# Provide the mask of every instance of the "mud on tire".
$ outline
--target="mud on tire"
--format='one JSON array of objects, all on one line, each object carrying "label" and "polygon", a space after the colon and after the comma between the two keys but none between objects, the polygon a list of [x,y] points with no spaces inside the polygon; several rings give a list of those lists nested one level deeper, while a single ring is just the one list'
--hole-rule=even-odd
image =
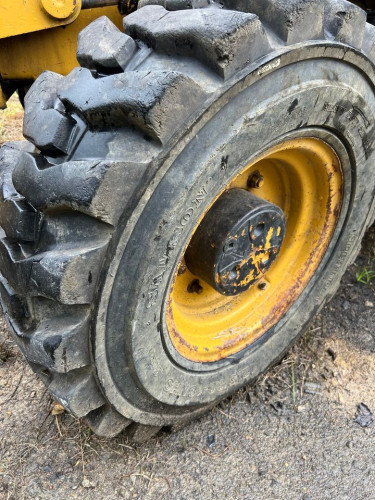
[{"label": "mud on tire", "polygon": [[[97,20],[80,33],[77,58],[82,66],[65,77],[49,72],[42,73],[26,96],[24,130],[27,142],[6,144],[1,150],[0,220],[3,233],[0,243],[1,299],[4,313],[20,349],[56,399],[77,417],[82,417],[100,435],[113,436],[125,429],[136,442],[149,438],[163,426],[189,421],[244,384],[252,381],[283,355],[323,304],[333,294],[346,267],[354,260],[364,232],[373,218],[375,177],[373,166],[375,101],[374,96],[375,28],[366,24],[366,14],[348,1],[290,0],[227,0],[217,3],[164,1],[161,6],[145,0],[140,9],[124,19],[124,34],[105,17]],[[249,161],[280,140],[313,136],[331,145],[339,154],[346,184],[344,209],[327,251],[316,274],[294,304],[260,342],[227,359],[207,364],[183,360],[171,343],[164,319],[165,303],[177,264],[197,223],[219,193]]]}]

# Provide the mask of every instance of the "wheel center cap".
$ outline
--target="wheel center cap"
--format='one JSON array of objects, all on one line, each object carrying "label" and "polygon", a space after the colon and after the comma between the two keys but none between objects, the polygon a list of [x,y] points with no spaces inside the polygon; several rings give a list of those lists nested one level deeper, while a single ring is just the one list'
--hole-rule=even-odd
[{"label": "wheel center cap", "polygon": [[262,199],[243,189],[234,188],[224,193],[214,204],[206,215],[194,234],[185,255],[186,265],[192,273],[205,281],[223,295],[232,296],[240,294],[261,279],[274,262],[279,252],[285,236],[286,226],[284,214],[280,208]]}]

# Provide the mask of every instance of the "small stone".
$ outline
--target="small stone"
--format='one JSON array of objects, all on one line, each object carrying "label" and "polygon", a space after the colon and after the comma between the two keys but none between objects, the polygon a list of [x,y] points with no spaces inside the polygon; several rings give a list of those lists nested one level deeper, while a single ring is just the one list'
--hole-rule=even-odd
[{"label": "small stone", "polygon": [[51,415],[55,416],[58,415],[63,414],[65,411],[65,409],[60,403],[54,402],[51,409]]},{"label": "small stone", "polygon": [[82,482],[82,484],[81,482],[82,487],[87,488],[95,488],[95,484],[91,481],[89,480],[85,477]]},{"label": "small stone", "polygon": [[344,310],[348,310],[350,307],[350,301],[349,303],[346,299],[343,304],[343,308]]},{"label": "small stone", "polygon": [[207,435],[206,439],[206,443],[208,448],[212,448],[215,444],[216,440],[215,438],[215,434],[209,434],[211,435]]},{"label": "small stone", "polygon": [[367,405],[363,403],[360,403],[357,407],[357,415],[355,419],[355,422],[359,424],[362,427],[368,427],[373,424],[374,420],[374,417],[371,411]]},{"label": "small stone", "polygon": [[374,307],[374,303],[370,301],[366,300],[365,305],[367,307],[372,308]]},{"label": "small stone", "polygon": [[281,485],[283,484],[276,479],[272,479],[271,484],[272,488],[273,487],[283,486]]},{"label": "small stone", "polygon": [[304,391],[305,393],[314,395],[316,394],[321,395],[320,388],[321,390],[322,386],[321,383],[317,382],[305,382]]},{"label": "small stone", "polygon": [[267,466],[260,466],[258,469],[258,475],[261,477],[265,476],[267,474],[268,470]]}]

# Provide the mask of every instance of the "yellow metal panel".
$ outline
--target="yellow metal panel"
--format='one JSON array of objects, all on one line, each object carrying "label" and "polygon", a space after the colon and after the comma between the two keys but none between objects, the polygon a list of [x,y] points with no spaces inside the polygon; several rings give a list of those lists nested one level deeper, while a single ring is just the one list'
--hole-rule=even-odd
[{"label": "yellow metal panel", "polygon": [[34,32],[54,27],[68,24],[74,21],[80,13],[81,7],[81,0],[0,0],[0,11],[1,15],[0,34],[0,39],[3,38]]},{"label": "yellow metal panel", "polygon": [[117,7],[91,9],[82,11],[76,21],[68,26],[13,37],[0,40],[0,77],[5,80],[34,80],[45,70],[49,70],[66,75],[79,64],[76,59],[77,37],[79,32],[93,20],[103,15],[108,16],[120,29],[122,25],[122,17],[119,13]]}]

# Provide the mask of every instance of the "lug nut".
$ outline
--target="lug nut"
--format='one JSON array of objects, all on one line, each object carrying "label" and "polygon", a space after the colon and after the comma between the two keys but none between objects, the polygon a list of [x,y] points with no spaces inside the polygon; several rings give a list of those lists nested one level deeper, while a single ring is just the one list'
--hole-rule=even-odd
[{"label": "lug nut", "polygon": [[254,171],[249,177],[247,183],[248,188],[257,189],[261,188],[264,184],[264,178],[259,171]]},{"label": "lug nut", "polygon": [[203,292],[203,288],[201,285],[199,280],[198,279],[194,279],[188,286],[187,289],[188,293],[195,293],[200,294]]}]

